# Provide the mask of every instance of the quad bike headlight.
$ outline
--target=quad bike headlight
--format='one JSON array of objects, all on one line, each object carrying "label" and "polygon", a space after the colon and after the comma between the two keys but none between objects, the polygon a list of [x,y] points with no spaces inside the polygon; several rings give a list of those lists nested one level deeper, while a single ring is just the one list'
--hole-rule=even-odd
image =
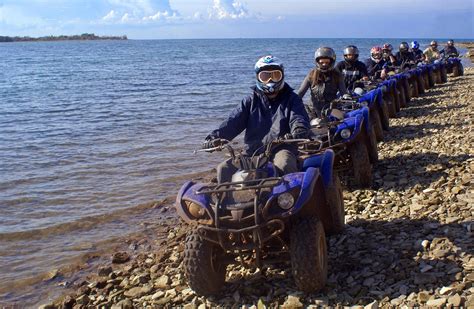
[{"label": "quad bike headlight", "polygon": [[187,209],[190,215],[196,219],[201,219],[205,217],[206,216],[206,212],[204,208],[203,208],[197,204],[192,202],[186,201],[185,203],[187,207]]},{"label": "quad bike headlight", "polygon": [[343,129],[342,131],[341,129],[340,135],[343,139],[347,139],[351,136],[351,132],[350,129]]},{"label": "quad bike headlight", "polygon": [[364,107],[368,106],[368,102],[366,101],[362,101],[364,102],[360,102],[360,105]]},{"label": "quad bike headlight", "polygon": [[278,204],[279,207],[285,210],[287,210],[291,208],[294,204],[295,200],[292,194],[288,192],[286,192],[278,196],[277,200]]}]

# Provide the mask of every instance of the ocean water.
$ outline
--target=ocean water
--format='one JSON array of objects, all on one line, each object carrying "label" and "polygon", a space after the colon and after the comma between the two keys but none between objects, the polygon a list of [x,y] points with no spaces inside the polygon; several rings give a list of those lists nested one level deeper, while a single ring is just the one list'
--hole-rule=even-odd
[{"label": "ocean water", "polygon": [[[146,204],[175,194],[181,184],[194,174],[210,170],[224,157],[220,154],[192,154],[207,134],[218,125],[250,90],[255,78],[253,65],[260,56],[272,54],[281,58],[285,64],[286,81],[296,89],[313,65],[314,50],[320,46],[332,46],[341,60],[344,46],[355,43],[361,51],[361,61],[368,57],[370,46],[390,42],[396,47],[402,39],[230,39],[221,40],[84,41],[15,43],[0,44],[0,177],[0,299],[14,299],[21,294],[22,283],[30,284],[44,273],[67,264],[76,256],[93,250],[102,242],[140,231],[143,218],[160,220],[160,215],[150,211]],[[424,48],[429,40],[418,40]]]}]

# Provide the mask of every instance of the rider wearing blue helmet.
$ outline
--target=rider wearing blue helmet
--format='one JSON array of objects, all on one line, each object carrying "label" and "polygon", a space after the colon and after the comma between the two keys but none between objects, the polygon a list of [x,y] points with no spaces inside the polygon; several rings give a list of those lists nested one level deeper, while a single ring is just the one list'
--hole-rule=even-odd
[{"label": "rider wearing blue helmet", "polygon": [[423,51],[419,48],[420,46],[418,42],[416,41],[412,41],[411,44],[411,51],[413,54],[416,62],[421,62],[424,60],[424,56]]},{"label": "rider wearing blue helmet", "polygon": [[[227,120],[222,123],[219,128],[211,132],[206,138],[202,146],[205,150],[219,145],[219,139],[232,140],[244,131],[245,154],[249,155],[261,153],[265,150],[263,146],[276,139],[290,134],[295,138],[308,138],[310,125],[309,120],[302,101],[289,85],[284,80],[284,66],[278,58],[271,56],[266,56],[259,59],[255,65],[256,85],[252,89],[252,93],[243,99],[240,103],[231,113]],[[297,166],[296,149],[289,146],[283,146],[274,153],[272,160],[280,175],[299,171]],[[220,164],[217,169],[219,183],[230,181],[232,176],[238,169],[231,159]]]}]

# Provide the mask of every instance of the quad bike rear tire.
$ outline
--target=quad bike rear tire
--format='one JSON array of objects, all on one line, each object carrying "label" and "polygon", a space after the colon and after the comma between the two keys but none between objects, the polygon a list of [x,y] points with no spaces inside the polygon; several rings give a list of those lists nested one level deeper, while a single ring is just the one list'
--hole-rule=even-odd
[{"label": "quad bike rear tire", "polygon": [[372,167],[370,161],[367,145],[364,139],[359,139],[350,145],[348,150],[351,157],[355,184],[357,187],[366,188],[370,188],[372,183]]},{"label": "quad bike rear tire", "polygon": [[388,109],[389,117],[392,118],[396,117],[396,97],[395,99],[396,94],[395,91],[392,90],[389,97],[385,102],[388,107]]},{"label": "quad bike rear tire", "polygon": [[226,265],[224,262],[224,252],[221,247],[208,241],[201,237],[196,229],[192,229],[186,237],[183,263],[185,276],[191,289],[195,291],[198,295],[207,296],[215,295],[221,290],[225,283]]},{"label": "quad bike rear tire", "polygon": [[403,89],[403,87],[399,86],[401,87],[397,87],[398,98],[398,103],[396,107],[396,111],[399,112],[401,108],[402,108],[406,106],[406,101],[405,92]]},{"label": "quad bike rear tire", "polygon": [[390,119],[389,113],[389,109],[386,101],[383,101],[381,106],[380,109],[380,116],[382,127],[384,130],[388,130],[390,125],[389,122],[389,117]]},{"label": "quad bike rear tire", "polygon": [[420,95],[425,93],[425,89],[424,80],[422,76],[421,75],[417,75],[416,77],[416,81],[418,88],[418,95]]},{"label": "quad bike rear tire", "polygon": [[411,99],[411,95],[410,84],[408,80],[408,78],[404,78],[403,81],[403,89],[405,92],[405,99],[406,99],[404,108],[405,107],[407,106]]},{"label": "quad bike rear tire", "polygon": [[429,88],[433,88],[435,85],[436,79],[436,75],[434,71],[435,70],[430,70],[428,74],[428,78]]},{"label": "quad bike rear tire", "polygon": [[412,82],[410,83],[411,95],[412,98],[417,97],[419,96],[419,92],[417,78],[415,75],[413,78],[412,76]]},{"label": "quad bike rear tire", "polygon": [[384,136],[382,124],[381,120],[380,115],[377,108],[373,108],[375,109],[372,109],[369,115],[372,127],[374,129],[377,142],[378,141],[383,141]]},{"label": "quad bike rear tire", "polygon": [[377,141],[375,131],[373,126],[371,124],[371,128],[370,133],[365,130],[366,140],[367,141],[365,141],[369,157],[370,163],[373,164],[377,162],[378,162],[378,154]]},{"label": "quad bike rear tire", "polygon": [[323,225],[319,219],[313,215],[309,217],[301,217],[293,221],[290,232],[290,252],[292,269],[292,273],[297,287],[302,291],[308,293],[316,292],[322,289],[326,284],[328,268],[328,258],[325,231]]},{"label": "quad bike rear tire", "polygon": [[345,216],[344,203],[341,183],[338,174],[334,171],[332,182],[325,190],[325,194],[327,203],[331,213],[332,221],[332,225],[328,228],[327,233],[330,234],[337,234],[343,231],[345,226]]},{"label": "quad bike rear tire", "polygon": [[443,84],[447,82],[448,80],[447,74],[446,67],[445,65],[442,65],[440,71],[440,75],[441,83]]}]

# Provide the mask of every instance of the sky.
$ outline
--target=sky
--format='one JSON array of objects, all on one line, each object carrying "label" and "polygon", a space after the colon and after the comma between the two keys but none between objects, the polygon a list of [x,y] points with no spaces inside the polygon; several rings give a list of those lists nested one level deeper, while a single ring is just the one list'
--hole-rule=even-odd
[{"label": "sky", "polygon": [[403,38],[407,37],[420,38],[455,38],[474,39],[474,0],[395,0],[391,1],[377,0],[260,0],[256,1],[234,0],[0,0],[0,36],[42,36],[51,35],[93,33],[97,35],[126,35],[131,39],[232,38]]}]

